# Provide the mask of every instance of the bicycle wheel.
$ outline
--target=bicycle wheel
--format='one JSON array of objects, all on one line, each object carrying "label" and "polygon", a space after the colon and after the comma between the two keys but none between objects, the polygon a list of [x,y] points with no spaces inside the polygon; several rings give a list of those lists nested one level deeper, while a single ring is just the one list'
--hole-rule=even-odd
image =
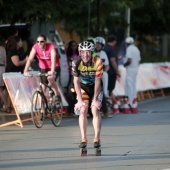
[{"label": "bicycle wheel", "polygon": [[63,115],[63,109],[62,102],[60,102],[60,106],[58,107],[56,107],[55,111],[52,112],[51,117],[52,122],[54,126],[58,127],[61,123]]},{"label": "bicycle wheel", "polygon": [[43,94],[39,91],[35,91],[32,97],[31,106],[31,114],[34,125],[38,128],[41,128],[43,126],[45,117],[45,110],[44,101]]}]

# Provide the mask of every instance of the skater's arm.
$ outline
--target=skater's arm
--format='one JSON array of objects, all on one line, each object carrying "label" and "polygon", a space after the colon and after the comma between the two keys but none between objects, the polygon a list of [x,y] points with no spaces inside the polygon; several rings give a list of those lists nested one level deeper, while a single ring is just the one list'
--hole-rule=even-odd
[{"label": "skater's arm", "polygon": [[78,101],[79,102],[83,102],[83,100],[81,94],[81,90],[79,77],[74,77],[76,76],[73,77],[74,87],[77,95]]},{"label": "skater's arm", "polygon": [[91,107],[95,106],[95,108],[96,106],[99,111],[101,107],[101,101],[98,100],[99,95],[101,91],[101,78],[96,78],[95,82],[94,93],[93,101],[92,102]]},{"label": "skater's arm", "polygon": [[94,96],[93,100],[98,100],[98,97],[101,90],[101,78],[96,78],[95,81],[94,92]]}]

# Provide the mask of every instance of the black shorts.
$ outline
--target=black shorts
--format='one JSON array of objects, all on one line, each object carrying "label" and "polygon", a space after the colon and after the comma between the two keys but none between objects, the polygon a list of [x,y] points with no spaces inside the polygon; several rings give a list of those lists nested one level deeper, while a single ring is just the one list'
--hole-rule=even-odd
[{"label": "black shorts", "polygon": [[[58,77],[59,77],[60,73],[61,69],[60,71],[60,66],[59,66],[55,68],[56,75],[55,82]],[[46,76],[42,76],[42,83],[48,84],[48,81]],[[52,69],[49,68],[47,69],[40,69],[41,74],[42,73],[46,73]]]},{"label": "black shorts", "polygon": [[115,87],[117,75],[116,74],[112,74],[107,77],[109,78],[108,85],[109,94],[110,96]]}]

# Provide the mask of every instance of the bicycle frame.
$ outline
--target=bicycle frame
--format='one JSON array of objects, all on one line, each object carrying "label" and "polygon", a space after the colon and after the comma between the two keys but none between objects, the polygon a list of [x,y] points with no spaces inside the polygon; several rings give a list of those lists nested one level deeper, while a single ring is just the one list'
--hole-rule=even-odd
[{"label": "bicycle frame", "polygon": [[[53,110],[52,106],[53,102],[54,91],[53,90],[50,85],[46,84],[47,83],[42,83],[42,76],[45,74],[40,74],[40,81],[38,90],[41,92],[44,98],[46,107],[45,106],[46,113],[45,114],[51,113]],[[43,90],[42,85],[44,85],[47,89],[48,87],[48,94],[49,92],[48,97],[46,96],[44,91]],[[46,73],[45,76],[47,76]]]},{"label": "bicycle frame", "polygon": [[[38,88],[34,93],[32,99],[32,106],[31,104],[32,109],[31,113],[33,120],[34,123],[37,128],[41,128],[43,124],[45,116],[46,117],[51,118],[52,122],[56,127],[60,125],[62,118],[62,113],[63,109],[61,101],[58,108],[56,105],[55,98],[55,94],[53,90],[50,85],[46,84],[47,83],[42,83],[42,76],[48,76],[48,74],[43,74],[41,73],[37,75],[34,75],[40,77],[39,87]],[[46,96],[46,93],[43,88],[43,84],[44,85],[46,90],[48,89],[48,96]],[[36,106],[39,102],[40,106],[36,107]],[[41,109],[36,109],[39,108]]]}]

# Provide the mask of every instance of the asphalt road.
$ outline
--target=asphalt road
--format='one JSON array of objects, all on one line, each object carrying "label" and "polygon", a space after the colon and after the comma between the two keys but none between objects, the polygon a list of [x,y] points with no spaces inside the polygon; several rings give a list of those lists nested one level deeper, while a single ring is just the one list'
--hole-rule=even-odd
[{"label": "asphalt road", "polygon": [[15,170],[82,170],[86,169],[93,170],[166,170],[170,169],[170,96],[144,101],[139,103],[139,114],[118,114],[113,116],[113,118],[102,118],[102,131],[101,135],[102,149],[102,156],[95,156],[92,142],[94,133],[91,121],[93,120],[89,117],[88,138],[89,141],[88,146],[88,154],[85,158],[80,156],[78,145],[80,140],[80,134],[78,126],[78,118],[64,118],[61,126],[56,128],[52,124],[48,119],[41,129],[36,129],[31,122],[25,122],[23,128],[14,125],[1,128],[0,131],[0,169]]}]

